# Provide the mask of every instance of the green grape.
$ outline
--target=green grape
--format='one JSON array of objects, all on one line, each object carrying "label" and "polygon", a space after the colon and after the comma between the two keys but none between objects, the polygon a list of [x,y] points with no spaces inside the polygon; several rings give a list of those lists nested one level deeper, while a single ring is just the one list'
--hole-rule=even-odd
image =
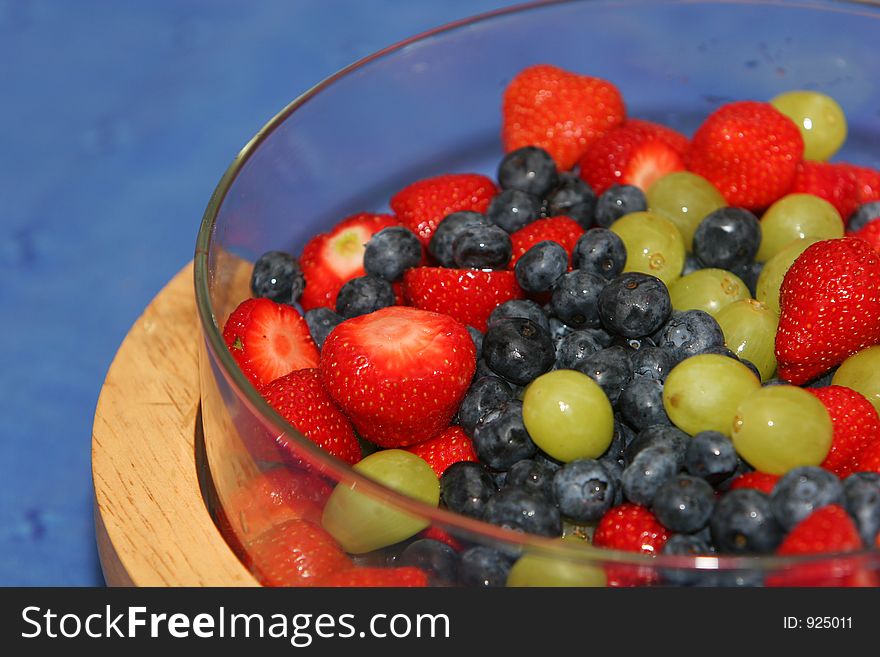
[{"label": "green grape", "polygon": [[792,242],[809,238],[824,240],[842,237],[844,233],[844,225],[839,213],[829,202],[811,194],[790,194],[775,202],[765,211],[760,221],[762,238],[756,260],[767,261]]},{"label": "green grape", "polygon": [[[347,552],[358,554],[367,552],[390,545],[411,537],[429,525],[429,521],[393,507],[389,502],[356,490],[356,484],[339,483],[329,498],[323,512],[322,524]],[[402,494],[432,506],[438,506],[440,493],[439,481],[435,473],[422,458],[403,450],[391,449],[376,452],[366,457],[353,466],[357,472]]]},{"label": "green grape", "polygon": [[832,442],[833,428],[829,414],[820,400],[805,390],[796,386],[783,385],[763,387],[739,403],[733,422],[731,437],[735,448],[740,456],[759,471],[781,475],[796,467],[821,465],[827,455]]},{"label": "green grape", "polygon": [[749,361],[757,367],[764,382],[772,377],[776,369],[775,346],[775,339],[778,322],[778,316],[765,305],[757,301],[749,299],[734,302],[721,309],[714,317],[723,331],[727,347],[740,357]]},{"label": "green grape", "polygon": [[798,127],[804,140],[805,151],[803,156],[804,160],[825,161],[832,157],[845,142],[847,134],[847,123],[845,115],[839,104],[833,98],[815,91],[797,90],[780,94],[769,102],[779,111],[790,118]]},{"label": "green grape", "polygon": [[607,450],[613,437],[614,419],[612,407],[602,388],[586,375],[573,370],[554,370],[538,377],[526,388],[523,398],[523,419],[525,427],[535,444],[553,458],[565,462],[580,458],[598,458]]},{"label": "green grape", "polygon": [[820,240],[813,238],[806,238],[802,240],[797,240],[785,247],[766,262],[759,276],[756,287],[756,299],[778,315],[780,314],[779,292],[785,275],[796,259],[811,245]]},{"label": "green grape", "polygon": [[714,430],[729,436],[737,407],[744,398],[761,387],[760,381],[745,365],[730,357],[716,354],[701,354],[684,360],[673,368],[668,375],[663,390],[663,403],[668,416],[675,425],[690,435],[709,430]]},{"label": "green grape", "polygon": [[627,253],[624,272],[640,272],[650,274],[662,280],[668,285],[680,276],[685,261],[685,250],[680,232],[670,220],[649,212],[637,212],[622,216],[612,224],[611,229],[623,240]]},{"label": "green grape", "polygon": [[698,309],[714,315],[727,305],[740,300],[749,299],[750,295],[747,285],[737,276],[731,272],[722,269],[708,268],[698,270],[682,277],[673,282],[669,287],[670,298],[674,309],[679,311]]},{"label": "green grape", "polygon": [[835,373],[832,379],[832,384],[848,387],[865,396],[880,413],[880,346],[873,346],[859,352],[846,359]]},{"label": "green grape", "polygon": [[[601,566],[591,565],[562,557],[535,553],[523,555],[514,565],[509,572],[506,584],[509,587],[602,587],[606,585],[606,578],[604,570]],[[583,544],[584,540],[577,538],[562,538],[559,542]]]},{"label": "green grape", "polygon": [[649,188],[647,195],[648,209],[672,221],[680,231],[688,253],[692,250],[693,237],[702,219],[712,212],[727,205],[724,198],[714,185],[699,175],[684,170],[668,174],[659,179]]}]

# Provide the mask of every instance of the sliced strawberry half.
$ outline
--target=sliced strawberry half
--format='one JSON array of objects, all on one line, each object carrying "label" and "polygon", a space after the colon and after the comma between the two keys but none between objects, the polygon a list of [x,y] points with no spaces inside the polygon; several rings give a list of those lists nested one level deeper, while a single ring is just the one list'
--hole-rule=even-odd
[{"label": "sliced strawberry half", "polygon": [[306,322],[294,307],[277,303],[265,298],[253,298],[243,302],[235,309],[226,322],[223,333],[224,340],[232,355],[244,373],[257,388],[295,370],[316,367],[318,363],[318,351],[311,337]]}]

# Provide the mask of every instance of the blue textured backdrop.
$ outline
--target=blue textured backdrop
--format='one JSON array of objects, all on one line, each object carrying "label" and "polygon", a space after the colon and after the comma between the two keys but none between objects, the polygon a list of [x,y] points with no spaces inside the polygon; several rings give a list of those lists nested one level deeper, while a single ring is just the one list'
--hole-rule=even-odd
[{"label": "blue textured backdrop", "polygon": [[256,130],[289,100],[335,70],[392,42],[451,20],[511,4],[498,0],[150,0],[0,0],[0,304],[3,320],[0,389],[0,585],[94,585],[103,583],[95,551],[91,510],[90,443],[92,417],[103,377],[129,326],[162,285],[191,258],[198,222],[213,188],[232,157]]}]

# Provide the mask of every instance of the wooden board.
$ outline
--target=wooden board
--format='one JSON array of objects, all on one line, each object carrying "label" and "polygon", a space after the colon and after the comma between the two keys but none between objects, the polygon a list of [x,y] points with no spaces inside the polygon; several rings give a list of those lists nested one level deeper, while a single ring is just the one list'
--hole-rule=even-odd
[{"label": "wooden board", "polygon": [[193,291],[193,275],[191,262],[161,291],[130,330],[108,371],[98,402],[93,429],[92,464],[95,495],[95,525],[100,557],[107,584],[122,586],[252,586],[258,585],[221,537],[208,512],[200,489],[196,445],[199,402],[198,341],[201,337]]}]

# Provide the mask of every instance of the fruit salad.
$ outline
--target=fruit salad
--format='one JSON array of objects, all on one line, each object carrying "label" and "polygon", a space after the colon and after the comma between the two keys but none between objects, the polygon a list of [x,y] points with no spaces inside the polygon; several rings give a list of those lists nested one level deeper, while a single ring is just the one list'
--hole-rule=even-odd
[{"label": "fruit salad", "polygon": [[[613,82],[543,64],[519,71],[499,98],[502,151],[494,174],[443,170],[407,185],[389,197],[389,213],[361,212],[312,237],[300,252],[268,251],[253,264],[250,297],[226,319],[223,337],[236,363],[267,403],[308,439],[364,476],[414,500],[511,531],[554,539],[587,557],[577,563],[470,542],[344,482],[334,486],[283,436],[251,454],[264,470],[225,506],[251,530],[242,554],[262,584],[277,586],[494,586],[699,584],[878,586],[879,573],[839,554],[880,547],[880,170],[832,160],[848,136],[844,111],[831,97],[814,91],[783,90],[774,98],[731,101],[710,112],[692,135],[628,114],[624,98]],[[836,555],[774,572],[731,573],[602,562],[608,550],[672,557]]]}]

